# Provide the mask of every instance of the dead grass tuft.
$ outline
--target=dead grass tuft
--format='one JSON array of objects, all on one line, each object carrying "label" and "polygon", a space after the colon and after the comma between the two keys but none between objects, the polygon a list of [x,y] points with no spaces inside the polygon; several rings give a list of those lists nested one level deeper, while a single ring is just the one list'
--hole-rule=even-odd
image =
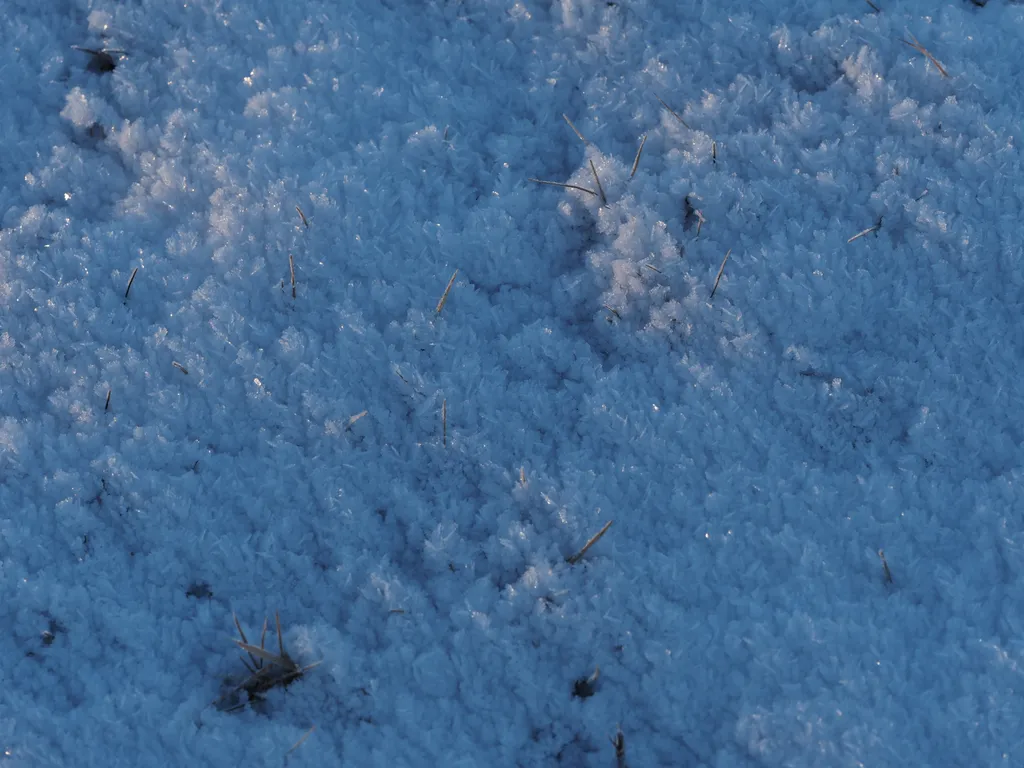
[{"label": "dead grass tuft", "polygon": [[235,626],[241,639],[234,642],[247,654],[241,658],[248,673],[241,681],[229,681],[229,689],[213,704],[220,709],[230,712],[242,711],[248,705],[263,701],[266,693],[277,687],[287,687],[322,662],[317,662],[303,667],[296,663],[285,650],[279,614],[275,613],[279,652],[275,654],[265,649],[265,641],[269,622],[264,620],[259,646],[251,645],[237,617],[233,615]]}]

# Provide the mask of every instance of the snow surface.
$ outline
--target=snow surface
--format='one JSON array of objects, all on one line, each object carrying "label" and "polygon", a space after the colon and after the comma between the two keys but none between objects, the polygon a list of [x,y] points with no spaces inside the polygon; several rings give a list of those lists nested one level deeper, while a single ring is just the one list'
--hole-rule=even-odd
[{"label": "snow surface", "polygon": [[[0,34],[0,686],[0,766],[616,766],[611,738],[621,726],[629,766],[1024,766],[1024,470],[1022,143],[1024,5],[1010,0],[877,0],[881,13],[856,0],[521,0],[178,0],[6,0]],[[243,675],[233,613],[254,643],[269,616],[268,651],[276,652],[275,611],[296,662],[320,665],[240,712],[215,702]],[[574,566],[565,561],[610,519],[615,524]]]}]

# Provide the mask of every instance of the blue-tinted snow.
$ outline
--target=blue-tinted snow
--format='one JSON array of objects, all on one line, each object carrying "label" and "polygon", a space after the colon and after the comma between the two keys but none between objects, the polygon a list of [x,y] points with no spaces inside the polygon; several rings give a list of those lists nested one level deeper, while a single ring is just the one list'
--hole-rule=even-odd
[{"label": "blue-tinted snow", "polygon": [[[792,2],[605,0],[431,2],[8,0],[0,33],[0,586],[0,764],[16,766],[613,766],[611,738],[621,725],[630,766],[1024,765],[1024,548],[1021,95],[1024,4],[905,0]],[[291,656],[319,667],[240,714],[212,704],[241,672],[233,613],[253,641],[279,610]],[[565,563],[608,519],[615,524],[575,567]],[[532,177],[596,190],[592,161],[606,196],[532,183]],[[75,46],[111,51],[112,73]],[[572,693],[599,666],[593,696]],[[441,314],[434,310],[454,270],[459,271]],[[949,76],[904,39],[928,49]]]}]

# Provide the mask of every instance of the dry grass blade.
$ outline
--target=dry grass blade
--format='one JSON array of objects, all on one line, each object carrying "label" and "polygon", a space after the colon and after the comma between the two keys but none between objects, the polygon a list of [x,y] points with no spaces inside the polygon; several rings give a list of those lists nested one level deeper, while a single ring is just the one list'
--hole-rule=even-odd
[{"label": "dry grass blade", "polygon": [[568,116],[563,112],[563,117],[565,121],[570,127],[577,136],[585,145],[589,145],[589,142],[581,133],[576,127]]},{"label": "dry grass blade", "polygon": [[87,54],[91,57],[86,70],[98,74],[103,74],[111,72],[116,68],[118,61],[115,57],[116,54],[119,57],[125,55],[125,51],[112,49],[95,49],[77,46],[70,46],[74,49]]},{"label": "dry grass blade", "polygon": [[135,267],[130,277],[124,296],[125,299],[127,299],[129,295],[132,286],[136,277],[139,267]]},{"label": "dry grass blade", "polygon": [[883,572],[886,583],[890,584],[893,583],[893,578],[885,556],[884,551],[880,549],[878,553],[883,566]]},{"label": "dry grass blade", "polygon": [[614,522],[610,519],[601,529],[598,533],[593,536],[577,553],[567,558],[567,562],[572,565],[580,561],[591,547],[599,541]]},{"label": "dry grass blade", "polygon": [[[249,659],[251,660],[251,664],[243,658],[242,659],[243,664],[249,669],[251,673],[255,674],[262,664],[251,654],[249,654]],[[233,617],[236,628],[241,638],[243,643],[248,644],[248,640],[244,632],[236,615],[233,612]]]},{"label": "dry grass blade", "polygon": [[449,281],[443,294],[435,308],[435,314],[440,314],[447,301],[450,292],[458,273],[458,268],[453,273]]},{"label": "dry grass blade", "polygon": [[583,699],[591,697],[596,693],[598,680],[600,676],[600,667],[596,666],[593,674],[586,678],[580,678],[575,681],[573,687],[573,696]]},{"label": "dry grass blade", "polygon": [[659,96],[655,94],[660,103],[664,106],[664,108],[670,112],[685,128],[690,129],[690,127],[682,117],[678,114]]},{"label": "dry grass blade", "polygon": [[[283,643],[283,637],[280,620],[279,612],[275,612],[276,629],[278,638],[280,655],[283,657],[287,658]],[[264,626],[266,628],[266,620]],[[264,637],[265,635],[265,628],[264,630]],[[262,646],[262,639],[261,644]]]},{"label": "dry grass blade", "polygon": [[590,189],[575,185],[543,180],[533,178],[529,178],[528,181],[540,184],[560,187],[570,189],[572,189],[590,194],[596,196],[599,194]]},{"label": "dry grass blade", "polygon": [[607,205],[607,200],[595,166],[592,160],[589,161],[591,170],[598,188],[600,198],[603,205]]},{"label": "dry grass blade", "polygon": [[731,249],[729,249],[724,257],[717,274],[709,299],[713,299],[723,275],[725,267],[731,253]]},{"label": "dry grass blade", "polygon": [[879,223],[860,232],[856,234],[849,238],[847,242],[851,243],[856,240],[879,230],[881,226],[881,221]]},{"label": "dry grass blade", "polygon": [[351,429],[354,425],[357,422],[368,414],[368,410],[364,410],[350,417],[346,425],[345,430],[347,431]]},{"label": "dry grass blade", "polygon": [[948,78],[948,73],[941,63],[926,49],[925,49],[913,35],[908,32],[910,40],[902,39],[905,44],[914,49],[926,57],[936,68],[943,77]]},{"label": "dry grass blade", "polygon": [[235,640],[235,643],[243,650],[251,656],[254,656],[261,660],[269,662],[289,671],[295,671],[299,669],[298,665],[286,655],[282,655],[274,654],[260,647],[245,643],[240,640]]},{"label": "dry grass blade", "polygon": [[290,748],[286,754],[286,757],[300,747],[312,734],[317,726],[314,725]]},{"label": "dry grass blade", "polygon": [[643,149],[647,139],[647,134],[644,134],[641,141],[633,163],[630,175],[630,178],[633,178],[637,170],[640,160]]},{"label": "dry grass blade", "polygon": [[233,619],[237,630],[243,642],[248,643],[248,640],[241,626],[236,614],[233,614]]}]

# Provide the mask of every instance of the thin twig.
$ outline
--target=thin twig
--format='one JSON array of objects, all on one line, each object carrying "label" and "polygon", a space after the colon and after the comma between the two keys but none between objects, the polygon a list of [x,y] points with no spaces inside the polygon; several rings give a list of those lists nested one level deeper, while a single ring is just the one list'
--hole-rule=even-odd
[{"label": "thin twig", "polygon": [[709,300],[713,298],[716,292],[725,269],[726,263],[731,253],[731,249],[729,249],[725,255],[718,271]]},{"label": "thin twig", "polygon": [[924,48],[914,36],[908,32],[911,40],[902,39],[903,42],[925,56],[937,69],[943,77],[949,78],[948,72],[942,65],[928,50]]},{"label": "thin twig", "polygon": [[672,109],[659,95],[655,94],[656,97],[661,103],[685,128],[690,129],[690,127],[683,118]]},{"label": "thin twig", "polygon": [[537,179],[535,178],[529,178],[528,181],[545,185],[555,186],[584,192],[598,197],[598,193],[590,189],[575,185]]},{"label": "thin twig", "polygon": [[644,134],[641,141],[637,152],[635,157],[630,176],[630,178],[633,178],[637,170],[640,160],[641,155],[647,138],[647,134]]},{"label": "thin twig", "polygon": [[435,314],[440,314],[447,301],[449,293],[452,287],[458,273],[458,269],[456,269],[450,279],[442,296],[436,306],[435,310]]},{"label": "thin twig", "polygon": [[602,205],[607,205],[607,200],[595,166],[591,159],[589,162],[595,181],[597,185]]},{"label": "thin twig", "polygon": [[592,546],[598,542],[612,525],[613,521],[609,520],[601,529],[598,533],[597,533],[575,554],[567,558],[567,562],[571,565],[575,564],[581,560]]},{"label": "thin twig", "polygon": [[136,277],[139,267],[135,267],[131,275],[125,292],[124,297],[127,300],[132,286]]},{"label": "thin twig", "polygon": [[568,116],[563,112],[563,117],[566,122],[577,136],[585,145],[589,145],[589,142],[581,133],[576,127]]}]

